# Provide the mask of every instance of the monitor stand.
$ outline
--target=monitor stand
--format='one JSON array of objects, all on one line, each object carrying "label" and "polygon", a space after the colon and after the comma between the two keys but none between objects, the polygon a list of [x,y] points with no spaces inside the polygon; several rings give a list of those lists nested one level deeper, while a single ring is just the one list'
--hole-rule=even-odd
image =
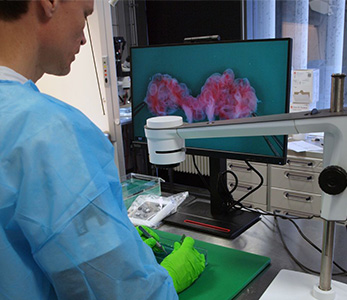
[{"label": "monitor stand", "polygon": [[233,239],[242,233],[260,220],[260,214],[256,212],[251,212],[238,209],[234,209],[229,212],[223,211],[223,206],[217,191],[218,182],[217,181],[218,173],[222,170],[226,168],[226,163],[225,159],[210,158],[210,183],[211,199],[196,198],[189,197],[179,206],[176,213],[164,219],[165,222],[171,224],[223,237]]},{"label": "monitor stand", "polygon": [[250,212],[236,209],[225,215],[212,216],[211,211],[210,200],[198,198],[192,199],[188,198],[178,209],[176,213],[164,219],[165,222],[171,224],[182,227],[186,227],[190,229],[200,231],[214,235],[232,239],[236,237],[260,220],[260,214],[255,212]]}]

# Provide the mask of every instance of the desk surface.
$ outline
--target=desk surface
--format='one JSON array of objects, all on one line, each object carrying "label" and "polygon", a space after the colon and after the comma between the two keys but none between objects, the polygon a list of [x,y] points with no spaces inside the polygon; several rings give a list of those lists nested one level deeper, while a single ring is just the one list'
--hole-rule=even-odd
[{"label": "desk surface", "polygon": [[[270,258],[231,248],[212,244],[197,240],[195,243],[197,250],[204,251],[207,259],[207,265],[205,270],[194,284],[188,289],[179,294],[179,300],[208,300],[212,299],[227,300],[237,295],[259,274],[270,264]],[[170,240],[169,245],[174,241],[179,241],[182,236],[162,231],[156,231],[159,235],[165,246],[165,239]]]},{"label": "desk surface", "polygon": [[[184,234],[198,240],[222,246],[236,249],[264,256],[271,257],[271,265],[250,283],[235,299],[258,300],[263,293],[281,269],[285,269],[302,271],[289,256],[283,246],[276,228],[273,217],[262,216],[262,220],[257,223],[238,237],[232,240],[222,238],[165,224],[160,227],[160,230],[180,235]],[[279,219],[279,222],[281,230],[288,247],[295,257],[301,261],[306,266],[319,272],[321,256],[319,252],[302,239],[293,225],[288,221]],[[296,221],[306,236],[320,248],[321,248],[323,232],[323,221],[318,219],[312,220],[298,220]],[[335,261],[344,268],[347,269],[347,262],[346,258],[347,246],[347,231],[345,226],[337,224],[336,228]],[[333,276],[333,280],[335,280],[347,283],[347,276]],[[334,267],[334,272],[341,272],[340,270]]]}]

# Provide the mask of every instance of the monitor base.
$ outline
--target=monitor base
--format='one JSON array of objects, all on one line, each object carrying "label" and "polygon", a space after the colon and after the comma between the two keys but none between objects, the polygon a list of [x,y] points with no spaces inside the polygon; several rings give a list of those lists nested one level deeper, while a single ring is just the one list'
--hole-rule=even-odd
[{"label": "monitor base", "polygon": [[245,231],[260,220],[260,214],[255,212],[250,212],[236,209],[225,215],[212,216],[210,209],[210,200],[198,198],[197,199],[187,200],[179,207],[176,213],[164,219],[164,222],[178,226],[187,228],[227,238],[233,239]]}]

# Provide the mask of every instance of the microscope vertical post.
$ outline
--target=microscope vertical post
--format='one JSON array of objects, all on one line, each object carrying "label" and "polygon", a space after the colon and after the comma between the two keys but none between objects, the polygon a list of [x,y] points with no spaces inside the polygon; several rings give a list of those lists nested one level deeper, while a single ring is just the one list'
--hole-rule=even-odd
[{"label": "microscope vertical post", "polygon": [[[320,276],[319,287],[322,291],[331,291],[332,271],[334,252],[335,230],[335,221],[324,220],[324,227],[322,247],[321,266]],[[340,112],[343,110],[343,106],[344,98],[343,100],[344,88],[344,80],[346,76],[345,74],[332,74],[331,89],[331,103],[330,112]]]},{"label": "microscope vertical post", "polygon": [[335,221],[328,221],[324,220],[323,244],[322,246],[321,267],[319,286],[320,290],[327,291],[331,290],[332,270],[333,254],[334,250],[335,230]]},{"label": "microscope vertical post", "polygon": [[343,111],[344,99],[344,82],[346,75],[344,74],[332,74],[331,77],[332,78],[331,85],[331,92],[330,111],[333,112],[339,112]]}]

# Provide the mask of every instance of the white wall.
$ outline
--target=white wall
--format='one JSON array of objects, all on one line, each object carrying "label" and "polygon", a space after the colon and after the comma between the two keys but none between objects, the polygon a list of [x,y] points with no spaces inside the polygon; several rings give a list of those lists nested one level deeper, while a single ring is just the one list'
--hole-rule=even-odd
[{"label": "white wall", "polygon": [[[61,100],[66,102],[79,109],[85,114],[103,131],[109,131],[109,126],[107,116],[103,115],[97,82],[96,74],[94,68],[91,47],[86,25],[84,32],[87,39],[87,44],[81,47],[80,53],[76,56],[76,60],[72,63],[71,72],[66,76],[60,77],[46,74],[36,83],[42,92],[47,93]],[[101,85],[101,92],[104,99],[105,91],[105,87],[100,73],[101,67],[101,44],[99,30],[99,22],[97,13],[95,11],[88,19],[94,51],[98,68],[99,78]]]},{"label": "white wall", "polygon": [[[110,133],[115,149],[115,158],[119,171],[120,175],[125,175],[124,154],[121,130],[121,126],[119,120],[119,106],[114,52],[111,13],[111,9],[106,0],[96,0],[93,14],[88,19],[91,37],[100,85],[101,97],[100,96],[96,72],[94,66],[90,40],[88,34],[87,25],[84,32],[87,40],[87,44],[81,47],[80,53],[76,56],[76,60],[72,63],[71,72],[66,76],[60,77],[49,75],[45,75],[36,83],[41,91],[57,98],[79,109],[95,123],[102,131]],[[102,56],[107,56],[109,63],[109,80],[108,84],[104,84],[102,60]],[[104,103],[105,115],[104,116],[101,101]]]}]

